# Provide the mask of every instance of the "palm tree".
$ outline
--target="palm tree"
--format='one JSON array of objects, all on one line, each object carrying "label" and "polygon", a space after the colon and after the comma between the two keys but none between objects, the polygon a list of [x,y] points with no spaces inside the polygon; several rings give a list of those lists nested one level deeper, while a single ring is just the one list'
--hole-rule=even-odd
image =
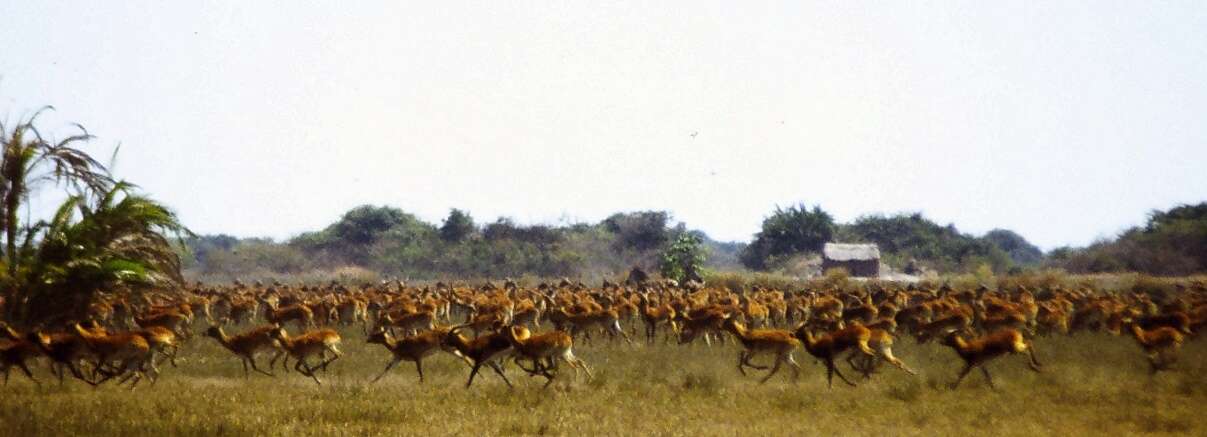
[{"label": "palm tree", "polygon": [[[0,224],[6,243],[0,275],[0,292],[4,292],[6,319],[19,324],[35,321],[42,323],[81,318],[97,293],[119,287],[150,285],[181,281],[179,257],[168,239],[169,235],[192,235],[166,206],[135,192],[132,184],[113,180],[106,168],[86,153],[72,146],[93,138],[80,126],[81,133],[57,142],[47,141],[33,124],[47,106],[10,129],[0,122]],[[69,196],[50,219],[22,227],[18,215],[31,193],[48,183],[63,187]]]},{"label": "palm tree", "polygon": [[106,168],[86,153],[73,147],[75,143],[87,141],[93,137],[81,126],[75,125],[81,130],[80,134],[70,136],[59,142],[47,141],[33,124],[38,116],[52,107],[48,106],[37,111],[25,121],[19,121],[11,131],[0,121],[0,138],[3,142],[0,168],[0,226],[4,231],[6,246],[4,257],[8,275],[15,276],[21,261],[17,255],[18,239],[20,231],[19,212],[33,190],[48,182],[66,185],[79,196],[89,192],[103,192],[113,184]]},{"label": "palm tree", "polygon": [[27,261],[17,275],[27,285],[26,306],[17,319],[45,321],[79,319],[97,294],[113,287],[149,286],[181,282],[179,257],[167,235],[191,234],[167,207],[147,197],[134,193],[132,184],[117,182],[107,191],[102,193],[90,204],[87,197],[72,196],[59,207],[54,217],[35,226],[36,241],[26,239],[18,254]]}]

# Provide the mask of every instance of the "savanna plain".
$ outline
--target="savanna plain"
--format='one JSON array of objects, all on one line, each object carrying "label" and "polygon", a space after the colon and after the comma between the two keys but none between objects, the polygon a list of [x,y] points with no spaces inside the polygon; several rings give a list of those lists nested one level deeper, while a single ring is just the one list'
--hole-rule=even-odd
[{"label": "savanna plain", "polygon": [[[826,387],[825,367],[800,349],[795,355],[803,370],[795,383],[788,368],[760,386],[757,372],[744,378],[735,367],[741,346],[732,340],[710,346],[698,341],[686,346],[638,341],[633,345],[596,338],[592,345],[575,342],[575,353],[592,367],[595,378],[571,381],[569,369],[546,390],[543,377],[531,377],[509,362],[504,370],[517,386],[511,390],[492,372],[484,371],[469,390],[464,387],[469,368],[450,354],[440,353],[424,361],[425,382],[419,383],[412,363],[403,362],[377,383],[370,383],[391,357],[381,345],[369,344],[360,328],[341,328],[343,357],[331,364],[320,385],[295,372],[274,371],[276,377],[254,374],[245,380],[239,360],[211,339],[198,335],[182,345],[178,367],[162,364],[163,375],[156,385],[140,384],[134,391],[111,383],[95,388],[70,379],[60,387],[43,364],[33,369],[41,384],[34,384],[18,372],[0,391],[0,434],[11,435],[595,435],[792,435],[1054,435],[1200,434],[1207,426],[1202,407],[1207,401],[1207,344],[1201,338],[1187,340],[1173,369],[1151,375],[1143,352],[1130,337],[1090,332],[1037,338],[1034,345],[1044,366],[1041,374],[1028,370],[1024,354],[1007,356],[988,364],[998,388],[993,390],[976,371],[958,389],[949,388],[963,364],[950,348],[933,342],[919,346],[911,337],[899,337],[893,351],[919,375],[912,376],[886,365],[866,380],[850,369],[844,372],[860,385]],[[249,327],[230,326],[230,333]]]}]

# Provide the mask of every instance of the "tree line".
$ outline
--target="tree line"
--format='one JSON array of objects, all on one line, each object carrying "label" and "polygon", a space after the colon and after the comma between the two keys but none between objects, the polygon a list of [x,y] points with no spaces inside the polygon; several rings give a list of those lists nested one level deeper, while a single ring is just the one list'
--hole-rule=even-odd
[{"label": "tree line", "polygon": [[504,216],[480,225],[468,212],[453,208],[440,224],[429,223],[396,207],[364,205],[347,211],[339,220],[319,231],[307,232],[281,242],[264,239],[241,239],[225,235],[198,236],[187,241],[186,266],[200,275],[255,276],[277,274],[296,274],[342,266],[357,266],[389,276],[425,279],[454,277],[557,276],[594,277],[620,275],[635,266],[676,277],[702,274],[702,270],[781,270],[800,257],[815,257],[826,241],[878,243],[887,262],[903,268],[910,266],[942,272],[967,271],[988,263],[995,271],[1037,266],[1044,254],[1016,233],[999,230],[978,238],[959,232],[953,225],[941,226],[918,214],[861,217],[851,224],[838,224],[820,207],[795,206],[773,210],[751,243],[717,242],[703,232],[689,228],[666,211],[618,212],[598,222],[555,225],[521,225]]}]

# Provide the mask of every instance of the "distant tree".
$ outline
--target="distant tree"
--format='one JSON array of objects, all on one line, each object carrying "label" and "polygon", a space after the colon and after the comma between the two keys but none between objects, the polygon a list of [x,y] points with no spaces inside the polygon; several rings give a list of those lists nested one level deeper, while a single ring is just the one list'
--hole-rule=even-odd
[{"label": "distant tree", "polygon": [[521,232],[519,228],[512,219],[505,217],[499,217],[495,222],[487,224],[483,229],[483,238],[490,241],[493,241],[517,238]]},{"label": "distant tree", "polygon": [[971,271],[987,263],[995,272],[1005,272],[1013,265],[1010,256],[988,239],[980,238],[961,233],[953,224],[941,225],[924,217],[921,213],[908,213],[890,216],[870,215],[860,217],[853,223],[845,226],[841,233],[847,238],[857,241],[876,243],[882,252],[900,260],[915,259],[921,264],[940,271]]},{"label": "distant tree", "polygon": [[662,211],[642,211],[631,213],[617,213],[605,219],[602,223],[605,229],[617,236],[617,250],[634,249],[640,252],[648,251],[660,248],[670,240],[671,233],[667,226],[670,219],[669,213]]},{"label": "distant tree", "polygon": [[203,235],[190,239],[186,243],[192,250],[192,256],[196,261],[204,263],[213,252],[230,251],[239,243],[239,239],[230,235],[222,234],[217,235]]},{"label": "distant tree", "polygon": [[1150,212],[1148,221],[1144,229],[1147,232],[1154,232],[1165,226],[1177,225],[1180,222],[1185,222],[1200,223],[1207,222],[1207,202],[1194,205],[1181,205],[1166,211],[1155,210]]},{"label": "distant tree", "polygon": [[1008,254],[1015,264],[1026,266],[1032,266],[1037,265],[1043,260],[1043,252],[1037,247],[1030,243],[1022,236],[1012,231],[1003,229],[995,229],[988,232],[983,238]]},{"label": "distant tree", "polygon": [[544,225],[521,226],[516,224],[509,218],[499,217],[496,221],[485,226],[482,231],[483,238],[489,241],[514,240],[535,244],[543,246],[555,243],[561,240],[561,236],[558,230]]},{"label": "distant tree", "polygon": [[326,260],[332,264],[368,266],[375,260],[383,257],[382,251],[407,251],[409,258],[422,259],[415,253],[430,242],[437,240],[437,228],[395,207],[363,205],[349,210],[335,223],[320,231],[303,233],[289,240],[288,244],[306,253],[313,258]]},{"label": "distant tree", "polygon": [[700,278],[700,271],[706,259],[705,250],[702,239],[698,236],[690,233],[684,233],[673,244],[662,253],[660,261],[660,271],[663,277],[681,281]]},{"label": "distant tree", "polygon": [[1085,248],[1071,250],[1065,257],[1053,257],[1051,265],[1079,273],[1134,271],[1156,275],[1173,276],[1188,275],[1207,271],[1207,202],[1194,205],[1181,205],[1166,211],[1152,211],[1145,225],[1128,229],[1113,240],[1098,241]]},{"label": "distant tree", "polygon": [[369,205],[363,205],[348,211],[332,228],[334,236],[343,242],[358,245],[370,244],[382,233],[406,221],[408,215],[400,209],[386,206],[376,207]]},{"label": "distant tree", "polygon": [[443,240],[449,242],[459,242],[465,240],[475,232],[476,228],[472,218],[469,214],[454,207],[450,212],[448,216],[444,221],[440,229],[440,235]]},{"label": "distant tree", "polygon": [[804,203],[784,209],[779,207],[763,221],[762,229],[755,237],[754,241],[746,248],[741,257],[744,265],[756,269],[764,269],[769,258],[808,252],[816,252],[821,250],[825,243],[831,240],[835,232],[835,224],[833,218],[818,206],[809,209]]},{"label": "distant tree", "polygon": [[1076,250],[1068,246],[1063,246],[1054,249],[1048,253],[1047,257],[1051,260],[1060,261],[1068,260]]}]

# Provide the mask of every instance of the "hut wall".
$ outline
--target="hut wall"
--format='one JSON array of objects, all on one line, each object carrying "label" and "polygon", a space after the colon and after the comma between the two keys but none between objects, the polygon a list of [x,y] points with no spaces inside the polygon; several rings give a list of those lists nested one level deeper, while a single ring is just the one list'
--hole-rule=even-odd
[{"label": "hut wall", "polygon": [[869,277],[874,278],[879,276],[879,260],[861,260],[843,261],[823,260],[822,267],[823,272],[832,268],[845,268],[851,276],[860,277]]}]

